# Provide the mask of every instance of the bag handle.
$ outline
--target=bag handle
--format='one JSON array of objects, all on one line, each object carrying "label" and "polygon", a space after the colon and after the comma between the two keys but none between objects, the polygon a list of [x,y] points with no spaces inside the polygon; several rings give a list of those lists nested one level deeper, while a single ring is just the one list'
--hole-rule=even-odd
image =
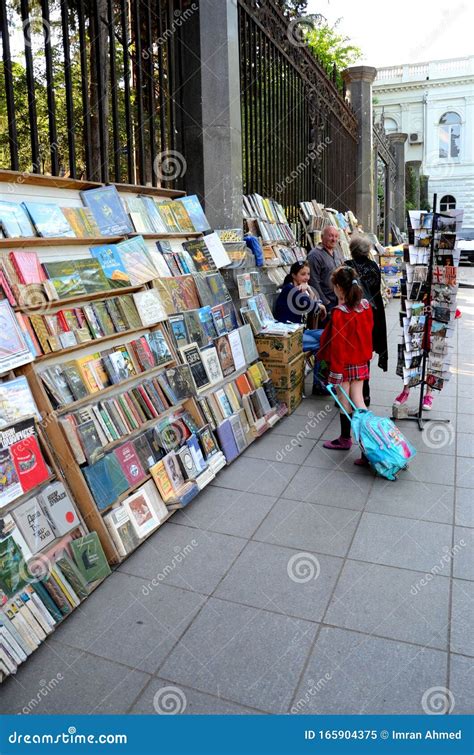
[{"label": "bag handle", "polygon": [[[350,421],[351,417],[339,399],[336,390],[335,391],[336,385],[328,383],[326,387],[340,408]],[[354,410],[358,409],[357,408],[345,390],[339,385],[340,390],[345,396]]]}]

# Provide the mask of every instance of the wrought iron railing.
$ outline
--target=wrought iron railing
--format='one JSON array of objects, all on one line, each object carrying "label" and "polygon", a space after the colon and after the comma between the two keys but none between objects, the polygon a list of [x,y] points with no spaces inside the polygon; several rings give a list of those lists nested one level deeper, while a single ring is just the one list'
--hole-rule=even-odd
[{"label": "wrought iron railing", "polygon": [[182,18],[191,11],[186,0],[18,0],[0,0],[0,24],[3,64],[0,68],[0,117],[4,126],[0,134],[0,167],[94,180],[174,186],[162,165],[162,156],[172,150],[181,151],[181,107],[179,91],[182,57]]},{"label": "wrought iron railing", "polygon": [[314,198],[326,205],[340,210],[355,209],[355,187],[357,151],[357,119],[336,85],[335,76],[329,77],[309,50],[302,44],[293,22],[289,21],[271,0],[239,0],[240,68],[244,194],[257,193],[277,199],[283,204],[291,220],[298,218],[298,202]]}]

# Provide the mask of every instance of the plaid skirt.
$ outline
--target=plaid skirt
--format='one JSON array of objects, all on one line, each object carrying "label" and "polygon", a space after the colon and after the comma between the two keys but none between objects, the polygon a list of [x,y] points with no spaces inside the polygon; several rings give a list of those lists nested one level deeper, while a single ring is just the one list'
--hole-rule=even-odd
[{"label": "plaid skirt", "polygon": [[330,370],[328,383],[339,385],[344,382],[349,382],[359,380],[365,380],[370,378],[368,363],[363,364],[355,365],[346,365],[343,370],[343,373],[334,373]]}]

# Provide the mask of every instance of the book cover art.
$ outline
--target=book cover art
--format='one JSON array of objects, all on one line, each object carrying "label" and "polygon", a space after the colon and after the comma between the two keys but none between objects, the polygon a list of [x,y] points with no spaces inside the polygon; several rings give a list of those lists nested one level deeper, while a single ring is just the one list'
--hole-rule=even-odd
[{"label": "book cover art", "polygon": [[184,205],[180,202],[175,200],[171,203],[171,207],[173,214],[181,232],[184,233],[191,233],[195,232],[195,229],[191,219]]},{"label": "book cover art", "polygon": [[198,344],[199,348],[209,345],[210,341],[202,325],[199,310],[191,310],[184,312],[184,318],[188,335],[189,342],[194,342]]},{"label": "book cover art", "polygon": [[74,505],[67,491],[61,482],[52,482],[38,494],[38,498],[54,530],[57,537],[65,535],[80,524]]},{"label": "book cover art", "polygon": [[234,364],[235,370],[240,370],[246,365],[246,361],[239,333],[239,329],[236,329],[229,332],[227,336],[231,350]]},{"label": "book cover art", "polygon": [[24,492],[31,490],[49,477],[50,473],[43,457],[34,428],[34,419],[23,421],[10,428],[19,439],[10,445],[10,452],[18,477],[21,486]]},{"label": "book cover art", "polygon": [[160,298],[159,292],[155,289],[151,289],[138,292],[133,294],[133,298],[135,302],[141,322],[145,326],[150,326],[163,321],[168,317]]},{"label": "book cover art", "polygon": [[171,360],[172,356],[171,352],[165,337],[164,333],[159,330],[154,330],[145,336],[154,359],[156,365],[161,365]]},{"label": "book cover art", "polygon": [[180,351],[185,362],[189,365],[196,388],[198,391],[204,389],[210,385],[209,379],[203,364],[199,348],[196,343],[192,343],[187,346],[181,348]]},{"label": "book cover art", "polygon": [[92,465],[104,456],[103,445],[99,436],[95,422],[91,418],[91,420],[81,423],[77,425],[77,431],[83,451],[86,457],[88,463]]},{"label": "book cover art", "polygon": [[7,299],[0,300],[0,374],[4,373],[33,360],[34,356],[28,348],[17,320],[13,311]]},{"label": "book cover art", "polygon": [[149,282],[158,276],[158,272],[154,264],[142,236],[138,236],[118,243],[116,248],[126,270],[130,277],[132,286],[137,286]]},{"label": "book cover art", "polygon": [[91,258],[86,258],[82,259],[74,260],[74,265],[80,277],[83,286],[84,286],[86,293],[95,293],[110,290],[111,286],[98,260]]},{"label": "book cover art", "polygon": [[235,367],[231,348],[228,337],[227,335],[223,335],[216,339],[215,344],[219,360],[224,377],[226,377],[235,371]]},{"label": "book cover art", "polygon": [[175,234],[181,232],[172,209],[173,202],[169,200],[156,200],[155,203],[162,221],[165,227],[165,233]]},{"label": "book cover art", "polygon": [[14,250],[9,253],[9,258],[13,265],[18,275],[19,282],[26,285],[43,283],[42,282],[47,279],[36,252],[29,252],[21,250]]},{"label": "book cover art", "polygon": [[175,452],[171,451],[162,460],[174,492],[177,493],[184,483],[184,478],[178,462],[178,458]]},{"label": "book cover art", "polygon": [[111,288],[122,288],[132,286],[130,276],[125,267],[116,245],[102,245],[100,246],[90,247],[91,254],[99,263],[108,281]]},{"label": "book cover art", "polygon": [[124,505],[129,513],[132,525],[138,537],[141,539],[155,529],[161,523],[156,514],[145,486],[143,486],[140,490],[130,496],[124,501]]},{"label": "book cover art", "polygon": [[151,196],[147,195],[142,195],[138,198],[144,207],[148,217],[152,224],[152,232],[160,234],[163,233],[167,233],[167,229],[158,210],[157,204]]},{"label": "book cover art", "polygon": [[74,400],[79,400],[88,395],[88,390],[82,378],[80,370],[77,364],[73,359],[72,361],[65,362],[62,366],[64,376],[68,386],[73,396]]},{"label": "book cover art", "polygon": [[195,239],[184,242],[183,246],[191,257],[195,266],[197,271],[203,272],[212,271],[216,271],[217,269],[208,248],[202,239]]},{"label": "book cover art", "polygon": [[12,597],[15,593],[26,585],[26,579],[28,572],[24,557],[20,548],[12,535],[2,539],[2,532],[0,529],[0,589],[5,593],[7,597]]},{"label": "book cover art", "polygon": [[84,467],[83,470],[87,482],[97,506],[99,510],[105,509],[116,501],[117,498],[129,488],[129,483],[122,470],[119,461],[115,455],[111,453],[100,459],[95,464]]},{"label": "book cover art", "polygon": [[114,453],[128,482],[130,487],[133,487],[143,480],[147,476],[142,466],[139,458],[131,441],[130,441],[114,450]]},{"label": "book cover art", "polygon": [[178,401],[181,401],[195,394],[195,389],[193,379],[189,365],[178,365],[178,366],[167,369],[165,373],[168,381]]},{"label": "book cover art", "polygon": [[91,306],[94,313],[99,324],[100,328],[105,335],[113,335],[116,331],[113,321],[106,306],[105,301],[95,301]]},{"label": "book cover art", "polygon": [[209,426],[206,426],[198,430],[198,435],[197,435],[204,457],[206,460],[217,454],[220,450],[216,442],[211,430]]},{"label": "book cover art", "polygon": [[210,382],[212,386],[222,380],[224,376],[221,367],[216,348],[212,346],[201,351],[201,358]]},{"label": "book cover art", "polygon": [[154,464],[149,470],[161,496],[165,503],[173,499],[175,495],[175,492],[162,458],[161,460]]},{"label": "book cover art", "polygon": [[8,448],[0,449],[0,506],[1,508],[22,495],[23,491],[19,481],[18,475]]},{"label": "book cover art", "polygon": [[75,237],[74,232],[58,205],[50,203],[32,202],[27,201],[22,203],[33,223],[39,236],[46,237]]},{"label": "book cover art", "polygon": [[31,551],[34,554],[41,550],[51,543],[56,539],[53,529],[40,505],[36,497],[32,497],[27,501],[17,506],[14,511],[13,516]]},{"label": "book cover art", "polygon": [[114,236],[132,233],[133,229],[132,225],[124,208],[117,190],[114,186],[105,186],[80,192],[82,200],[86,206],[90,209],[102,235],[107,236]]},{"label": "book cover art", "polygon": [[72,541],[70,547],[77,567],[85,579],[88,584],[109,575],[111,571],[96,532],[91,532],[84,536],[76,539]]},{"label": "book cover art", "polygon": [[75,266],[74,262],[51,262],[43,263],[43,267],[56,292],[59,299],[84,295],[86,291],[79,274]]},{"label": "book cover art", "polygon": [[17,203],[0,200],[0,226],[7,238],[32,237],[36,236],[35,230],[25,209],[21,204]]},{"label": "book cover art", "polygon": [[122,504],[104,516],[104,520],[109,530],[113,540],[118,550],[120,555],[125,556],[136,548],[139,544],[139,540],[132,526],[129,513]]},{"label": "book cover art", "polygon": [[218,337],[218,335],[214,321],[212,315],[211,306],[203,306],[198,310],[198,314],[202,329],[206,337],[209,344],[212,344],[213,340]]},{"label": "book cover art", "polygon": [[189,217],[194,228],[197,232],[203,232],[211,230],[211,228],[197,196],[195,195],[188,195],[190,196],[181,197],[173,202],[182,204],[186,210]]},{"label": "book cover art", "polygon": [[126,200],[127,208],[135,230],[138,234],[147,233],[154,233],[154,229],[153,224],[146,210],[145,206],[139,197],[131,197]]},{"label": "book cover art", "polygon": [[0,383],[0,428],[15,422],[23,417],[30,416],[34,416],[41,421],[41,417],[34,400],[26,377],[20,375],[20,377]]},{"label": "book cover art", "polygon": [[117,297],[112,300],[117,307],[123,319],[127,326],[127,329],[136,329],[141,327],[143,323],[141,321],[133,295],[129,294],[130,295],[124,295]]},{"label": "book cover art", "polygon": [[153,285],[158,291],[167,315],[192,309],[197,309],[201,307],[194,280],[192,275],[169,278],[163,278],[154,280]]},{"label": "book cover art", "polygon": [[190,339],[189,339],[184,318],[184,314],[176,314],[174,315],[170,315],[169,322],[174,340],[177,348],[179,348],[188,344]]}]

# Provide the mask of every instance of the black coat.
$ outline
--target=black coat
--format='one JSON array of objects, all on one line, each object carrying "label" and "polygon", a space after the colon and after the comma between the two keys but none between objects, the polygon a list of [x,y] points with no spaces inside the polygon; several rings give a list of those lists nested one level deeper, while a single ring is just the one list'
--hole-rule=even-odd
[{"label": "black coat", "polygon": [[387,334],[385,310],[381,292],[381,273],[378,264],[374,261],[366,257],[362,257],[355,260],[349,260],[344,263],[354,269],[364,291],[364,296],[371,302],[373,309],[374,326],[373,327],[373,350],[379,355],[378,365],[383,371],[387,371],[388,367],[388,355]]}]

